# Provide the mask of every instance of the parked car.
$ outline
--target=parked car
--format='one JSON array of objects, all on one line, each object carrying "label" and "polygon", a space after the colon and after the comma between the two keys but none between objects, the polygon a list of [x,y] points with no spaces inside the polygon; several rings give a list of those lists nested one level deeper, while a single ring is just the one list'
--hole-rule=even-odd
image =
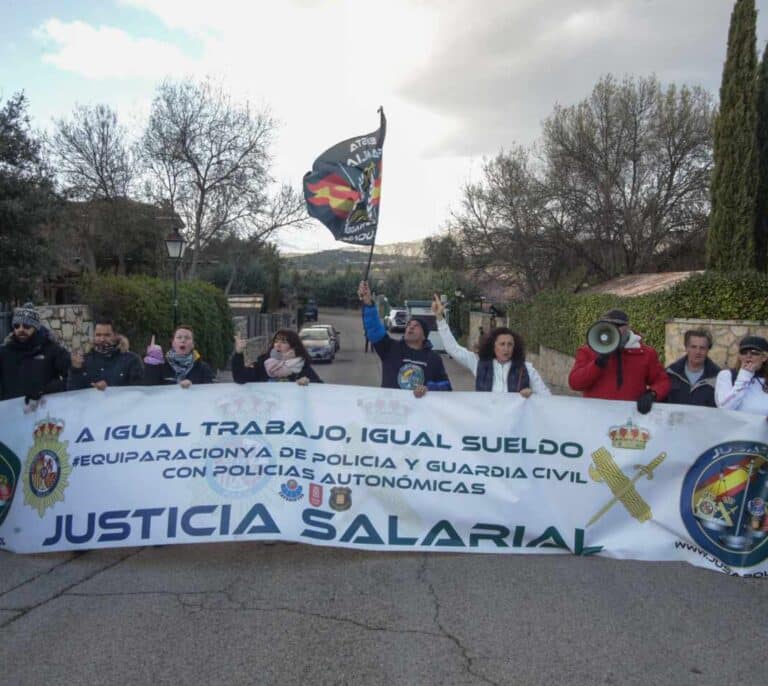
[{"label": "parked car", "polygon": [[317,322],[319,314],[317,303],[313,298],[307,301],[304,307],[303,314],[303,321],[312,321]]},{"label": "parked car", "polygon": [[335,347],[335,351],[338,352],[340,351],[340,339],[341,333],[331,324],[312,324],[306,326],[301,329],[304,330],[310,328],[318,328],[327,330],[331,337],[334,341]]},{"label": "parked car", "polygon": [[303,329],[299,332],[299,336],[310,357],[314,361],[324,361],[333,362],[336,353],[335,342],[326,329],[322,328],[309,327]]},{"label": "parked car", "polygon": [[406,309],[402,308],[391,308],[389,314],[384,319],[385,328],[386,328],[388,332],[397,333],[403,333],[408,320],[408,313]]}]

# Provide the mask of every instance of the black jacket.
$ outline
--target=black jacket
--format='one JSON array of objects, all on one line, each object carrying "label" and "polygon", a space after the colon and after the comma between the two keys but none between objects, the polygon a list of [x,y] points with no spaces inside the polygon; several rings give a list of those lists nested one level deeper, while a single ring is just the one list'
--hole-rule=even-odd
[{"label": "black jacket", "polygon": [[144,374],[143,365],[140,358],[135,353],[116,350],[106,354],[101,353],[93,349],[85,355],[82,368],[70,368],[67,384],[67,390],[78,390],[88,388],[94,383],[103,380],[111,387],[142,385]]},{"label": "black jacket", "polygon": [[[168,363],[166,362],[160,365],[145,365],[144,381],[144,385],[152,386],[157,385],[172,385],[177,383],[174,371]],[[193,384],[206,384],[213,383],[215,378],[215,374],[211,367],[198,358],[194,363],[191,369],[185,378]]]},{"label": "black jacket", "polygon": [[665,369],[671,384],[670,391],[665,401],[671,403],[715,407],[715,384],[717,375],[720,371],[720,367],[707,358],[704,367],[704,373],[692,388],[685,373],[686,356],[685,355]]},{"label": "black jacket", "polygon": [[46,328],[39,328],[27,343],[19,343],[11,333],[0,348],[0,400],[60,392],[66,390],[66,378],[70,363],[70,356],[66,349],[58,344],[51,333]]},{"label": "black jacket", "polygon": [[[273,381],[267,373],[264,366],[264,362],[268,359],[269,355],[265,354],[260,356],[252,366],[245,366],[244,361],[244,357],[242,353],[234,353],[231,359],[231,366],[234,382],[241,384],[255,382],[266,382]],[[301,373],[278,379],[274,379],[274,381],[296,381],[302,377],[307,377],[311,383],[323,383],[307,359],[305,361]]]}]

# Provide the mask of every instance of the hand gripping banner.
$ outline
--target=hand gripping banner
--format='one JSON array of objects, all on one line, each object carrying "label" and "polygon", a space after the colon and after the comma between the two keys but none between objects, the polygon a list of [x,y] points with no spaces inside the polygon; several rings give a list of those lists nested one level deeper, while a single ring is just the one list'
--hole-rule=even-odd
[{"label": "hand gripping banner", "polygon": [[433,393],[420,400],[403,391],[352,386],[264,384],[86,390],[48,396],[45,405],[26,413],[22,399],[0,402],[0,549],[22,553],[197,542],[279,540],[371,550],[593,555],[642,560],[678,560],[733,575],[768,576],[768,423],[760,415],[658,403],[648,415],[639,415],[634,403],[558,397],[522,399],[517,394]]}]

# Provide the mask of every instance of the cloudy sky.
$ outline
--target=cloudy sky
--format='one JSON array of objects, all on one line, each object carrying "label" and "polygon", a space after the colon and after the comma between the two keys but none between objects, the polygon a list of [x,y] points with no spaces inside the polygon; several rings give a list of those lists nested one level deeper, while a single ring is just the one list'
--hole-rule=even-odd
[{"label": "cloudy sky", "polygon": [[[532,143],[555,103],[570,104],[585,97],[602,74],[656,75],[665,83],[699,85],[718,93],[732,0],[327,0],[0,0],[0,100],[23,88],[29,97],[34,126],[47,129],[54,117],[67,117],[76,104],[108,103],[126,125],[140,129],[158,83],[166,78],[211,76],[223,81],[235,96],[270,110],[280,124],[273,150],[275,177],[298,185],[317,154],[339,140],[372,131],[378,126],[377,108],[383,104],[388,119],[379,243],[413,240],[438,232],[458,200],[462,184],[475,176],[483,158],[515,143]],[[318,223],[311,231],[281,236],[283,249],[315,250],[334,246],[331,234]],[[768,0],[758,0],[758,50],[768,38]]]}]

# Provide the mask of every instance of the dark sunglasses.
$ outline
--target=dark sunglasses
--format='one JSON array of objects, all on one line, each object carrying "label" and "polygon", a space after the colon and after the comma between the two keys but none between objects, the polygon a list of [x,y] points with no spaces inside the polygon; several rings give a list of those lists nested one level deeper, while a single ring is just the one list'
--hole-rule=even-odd
[{"label": "dark sunglasses", "polygon": [[757,349],[745,349],[747,350],[742,350],[741,349],[740,354],[747,355],[751,355],[755,356],[764,355],[766,351],[762,351]]},{"label": "dark sunglasses", "polygon": [[12,326],[13,330],[17,330],[22,328],[27,329],[34,329],[34,325],[29,325],[18,323],[14,323]]}]

